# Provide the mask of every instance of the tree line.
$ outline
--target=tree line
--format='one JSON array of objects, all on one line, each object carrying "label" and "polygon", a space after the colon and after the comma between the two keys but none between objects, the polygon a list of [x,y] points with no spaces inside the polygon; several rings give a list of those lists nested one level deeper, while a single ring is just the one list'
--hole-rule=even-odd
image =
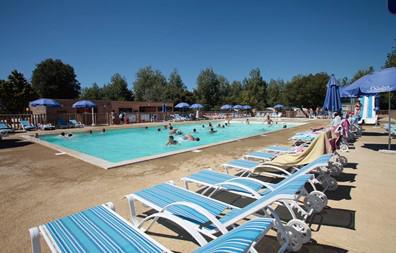
[{"label": "tree line", "polygon": [[[172,71],[167,78],[161,71],[148,66],[140,69],[136,74],[136,78],[132,84],[132,89],[128,88],[127,80],[120,73],[115,73],[107,84],[99,85],[95,82],[90,86],[82,89],[72,66],[56,59],[47,59],[37,64],[33,71],[31,83],[18,70],[13,70],[6,80],[0,80],[0,113],[20,113],[24,112],[30,101],[40,97],[50,98],[89,99],[102,99],[128,101],[140,101],[173,102],[202,103],[207,110],[218,110],[224,104],[246,104],[259,109],[278,104],[289,106],[312,108],[321,107],[323,103],[326,91],[326,85],[330,76],[325,72],[303,75],[297,75],[287,82],[281,79],[265,81],[259,68],[252,69],[243,80],[230,81],[222,75],[217,73],[211,68],[202,69],[196,80],[196,86],[192,91],[188,90],[177,70]],[[342,85],[346,85],[375,70],[372,66],[367,69],[358,70],[350,80],[346,77],[339,80]],[[396,47],[386,57],[383,68],[396,67]],[[381,94],[381,108],[387,108],[387,94]],[[392,104],[396,106],[396,96],[392,93]]]}]

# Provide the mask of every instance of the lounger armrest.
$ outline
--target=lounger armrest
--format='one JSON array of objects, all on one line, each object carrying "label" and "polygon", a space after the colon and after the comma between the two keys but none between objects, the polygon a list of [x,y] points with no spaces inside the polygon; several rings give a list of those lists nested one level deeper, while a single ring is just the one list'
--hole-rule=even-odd
[{"label": "lounger armrest", "polygon": [[251,188],[245,185],[239,183],[233,182],[232,183],[230,179],[229,181],[222,182],[214,185],[216,186],[220,186],[220,187],[229,185],[230,186],[235,186],[240,188],[248,192],[253,195],[254,198],[260,198],[260,194],[258,192]]},{"label": "lounger armrest", "polygon": [[38,227],[34,227],[29,229],[29,232],[31,240],[32,253],[41,253],[40,236],[40,231]]}]

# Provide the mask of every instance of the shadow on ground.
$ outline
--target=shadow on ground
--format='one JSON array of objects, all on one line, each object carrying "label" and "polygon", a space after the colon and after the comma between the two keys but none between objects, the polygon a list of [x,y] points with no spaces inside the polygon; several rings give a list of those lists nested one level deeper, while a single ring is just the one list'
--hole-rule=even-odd
[{"label": "shadow on ground", "polygon": [[353,173],[348,173],[342,172],[341,174],[335,177],[334,177],[337,181],[338,182],[353,182],[357,181],[355,179],[357,174]]},{"label": "shadow on ground", "polygon": [[[308,218],[307,222],[311,228],[315,232],[320,230],[321,226],[329,226],[355,230],[355,215],[356,211],[352,210],[325,207],[322,212],[318,214],[314,214]],[[275,210],[278,215],[279,215],[280,219],[284,221],[288,221],[292,218],[286,208],[282,206],[278,206]]]},{"label": "shadow on ground", "polygon": [[[366,143],[361,147],[369,149],[376,151],[383,149],[388,149],[388,144],[386,143],[382,144]],[[396,144],[391,144],[391,150],[395,151],[396,149]]]},{"label": "shadow on ground", "polygon": [[14,148],[26,146],[34,143],[27,141],[19,139],[12,139],[6,138],[8,139],[2,139],[0,142],[0,149],[10,148]]},{"label": "shadow on ground", "polygon": [[344,168],[358,169],[357,168],[358,163],[349,162],[343,166],[345,167]]},{"label": "shadow on ground", "polygon": [[[313,240],[312,241],[312,242],[305,244],[300,251],[297,252],[302,253],[345,253],[349,251],[341,248],[340,248],[327,245],[319,244]],[[276,237],[272,236],[265,236],[255,247],[257,250],[259,252],[276,253],[279,248],[279,244]]]},{"label": "shadow on ground", "polygon": [[371,132],[364,132],[363,131],[362,136],[386,136],[389,134],[385,132],[384,133],[372,132]]}]

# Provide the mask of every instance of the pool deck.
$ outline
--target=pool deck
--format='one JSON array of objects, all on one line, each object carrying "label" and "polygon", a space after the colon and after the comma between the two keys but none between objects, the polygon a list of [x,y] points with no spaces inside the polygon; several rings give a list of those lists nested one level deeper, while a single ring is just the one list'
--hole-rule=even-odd
[{"label": "pool deck", "polygon": [[[114,202],[117,210],[123,217],[128,218],[128,207],[124,195],[171,179],[181,186],[180,178],[204,168],[210,167],[220,170],[219,164],[239,157],[246,152],[256,150],[263,146],[273,144],[288,144],[287,139],[295,132],[326,124],[327,121],[317,120],[305,125],[280,131],[207,148],[199,152],[188,152],[125,166],[112,170],[104,170],[67,155],[55,155],[56,151],[47,147],[23,140],[11,135],[0,142],[0,235],[1,252],[30,252],[30,246],[28,229],[47,222],[96,205],[110,201]],[[323,225],[312,224],[313,229],[319,228],[319,232],[313,232],[313,242],[305,245],[301,252],[337,253],[342,252],[395,252],[396,244],[396,212],[395,189],[396,175],[395,171],[396,155],[376,152],[388,142],[383,129],[367,126],[364,135],[355,144],[355,148],[346,154],[350,162],[339,179],[340,188],[329,195],[329,207],[314,222],[321,220]],[[155,225],[150,231],[150,235],[167,247],[176,252],[189,252],[197,246],[188,239],[165,226]],[[276,252],[276,243],[273,236],[267,236],[258,244],[259,252]],[[49,252],[48,248],[42,243],[43,252]],[[146,210],[139,205],[137,210]]]}]

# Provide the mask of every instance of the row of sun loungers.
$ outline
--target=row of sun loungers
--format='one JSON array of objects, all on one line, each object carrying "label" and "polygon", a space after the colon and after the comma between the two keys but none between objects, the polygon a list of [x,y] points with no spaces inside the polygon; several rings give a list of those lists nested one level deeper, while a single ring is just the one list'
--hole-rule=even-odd
[{"label": "row of sun loungers", "polygon": [[[308,148],[301,152],[292,147],[270,146],[255,153],[248,153],[241,158],[222,164],[225,173],[206,169],[182,178],[185,184],[185,188],[178,186],[171,182],[158,184],[146,189],[126,195],[130,211],[130,222],[116,213],[112,203],[103,204],[30,229],[33,253],[40,253],[40,236],[42,236],[52,252],[171,252],[166,247],[157,242],[145,233],[160,218],[178,225],[191,235],[199,246],[194,252],[257,252],[254,246],[270,229],[275,230],[280,245],[278,252],[297,251],[306,243],[311,240],[311,231],[306,221],[312,214],[321,212],[327,205],[326,191],[335,189],[337,184],[332,175],[332,167],[337,167],[340,174],[347,159],[335,153],[316,155],[322,149],[321,142],[326,140],[324,132]],[[254,199],[251,203],[242,208],[213,198],[215,193],[224,191]],[[293,219],[283,222],[274,210],[276,206],[285,206]],[[139,219],[136,207],[137,202],[149,207],[155,213]],[[279,182],[271,183],[256,179],[259,174],[279,178]],[[289,163],[281,165],[279,161],[289,156],[297,160],[293,166]],[[201,189],[197,192],[190,190],[191,184],[197,184]],[[231,169],[239,171],[236,175],[229,174]],[[302,161],[300,156],[306,156]],[[312,159],[308,163],[305,159]],[[321,191],[316,187],[320,185]],[[311,158],[314,153],[316,158]],[[307,185],[311,186],[308,191]]]}]

